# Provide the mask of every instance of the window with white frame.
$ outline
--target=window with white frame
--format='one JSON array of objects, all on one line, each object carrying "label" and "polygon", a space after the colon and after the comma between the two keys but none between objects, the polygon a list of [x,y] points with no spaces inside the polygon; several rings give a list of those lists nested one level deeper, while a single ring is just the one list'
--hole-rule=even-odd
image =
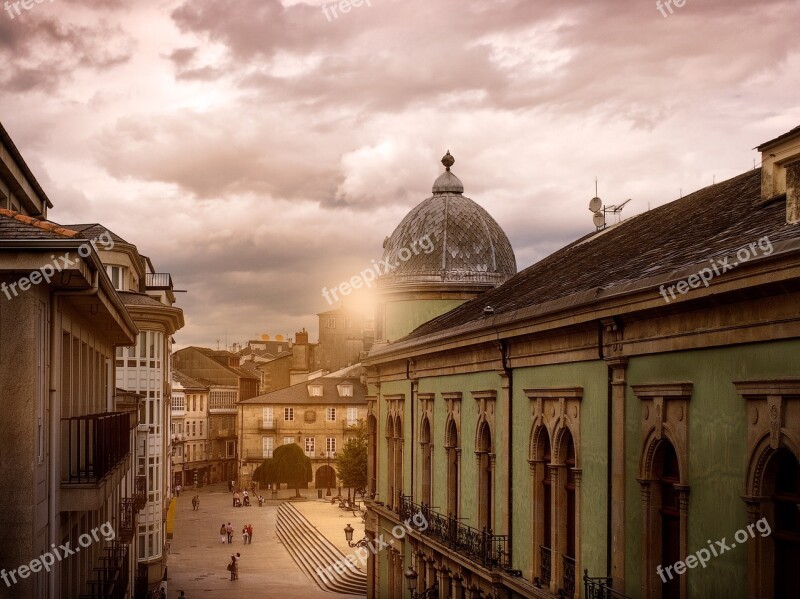
[{"label": "window with white frame", "polygon": [[326,451],[328,456],[332,456],[332,454],[336,452],[336,437],[328,437],[326,440]]},{"label": "window with white frame", "polygon": [[308,385],[308,392],[310,397],[323,397],[323,389],[322,385],[316,384],[314,385]]},{"label": "window with white frame", "polygon": [[121,291],[125,291],[125,280],[126,268],[122,266],[107,265],[106,267],[107,273],[113,285],[115,290]]},{"label": "window with white frame", "polygon": [[313,456],[315,452],[315,437],[305,437],[305,453],[310,456]]},{"label": "window with white frame", "polygon": [[336,419],[336,408],[328,407],[330,408],[326,408],[326,421],[330,422],[334,422]]},{"label": "window with white frame", "polygon": [[328,318],[327,321],[327,328],[333,329],[336,328],[336,319],[334,318]]},{"label": "window with white frame", "polygon": [[284,407],[284,420],[287,421],[293,421],[294,419],[294,408],[290,407],[286,407],[285,409]]},{"label": "window with white frame", "polygon": [[291,444],[295,442],[294,437],[284,437],[283,440],[283,444],[286,445]]},{"label": "window with white frame", "polygon": [[353,385],[349,383],[341,384],[338,387],[339,397],[353,397]]},{"label": "window with white frame", "polygon": [[352,407],[347,409],[347,425],[350,426],[356,425],[358,420],[358,409]]},{"label": "window with white frame", "polygon": [[263,458],[269,458],[273,457],[274,441],[274,437],[263,437],[262,440]]},{"label": "window with white frame", "polygon": [[265,427],[272,427],[274,424],[274,414],[273,407],[264,407],[262,415],[263,423]]}]

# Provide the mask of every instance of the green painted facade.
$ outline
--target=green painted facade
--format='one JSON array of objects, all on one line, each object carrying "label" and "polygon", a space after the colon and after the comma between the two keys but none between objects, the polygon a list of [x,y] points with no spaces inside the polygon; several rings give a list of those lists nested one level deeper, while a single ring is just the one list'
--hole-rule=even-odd
[{"label": "green painted facade", "polygon": [[385,340],[394,341],[406,336],[422,324],[440,315],[450,311],[466,301],[462,299],[423,299],[418,300],[387,301],[384,308],[385,312]]}]

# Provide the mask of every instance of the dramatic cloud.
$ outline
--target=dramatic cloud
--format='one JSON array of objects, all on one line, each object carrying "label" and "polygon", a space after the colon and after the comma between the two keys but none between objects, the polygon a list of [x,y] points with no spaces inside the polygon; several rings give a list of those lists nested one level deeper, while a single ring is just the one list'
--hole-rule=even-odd
[{"label": "dramatic cloud", "polygon": [[0,84],[0,117],[56,205],[50,216],[60,222],[101,222],[135,244],[189,293],[180,297],[188,321],[177,342],[215,345],[217,339],[242,340],[261,332],[292,334],[303,326],[316,332],[316,312],[329,308],[319,290],[349,279],[381,255],[381,244],[409,209],[428,196],[445,150],[452,152],[467,195],[485,206],[509,235],[522,268],[593,228],[587,206],[598,177],[599,196],[610,205],[632,197],[622,216],[630,216],[753,167],[753,146],[800,123],[800,45],[796,33],[800,4],[794,1],[693,0],[663,16],[652,0],[533,2],[526,0],[366,0],[344,13],[335,2],[283,0],[149,0],[92,2],[59,0],[13,16],[0,11]]}]

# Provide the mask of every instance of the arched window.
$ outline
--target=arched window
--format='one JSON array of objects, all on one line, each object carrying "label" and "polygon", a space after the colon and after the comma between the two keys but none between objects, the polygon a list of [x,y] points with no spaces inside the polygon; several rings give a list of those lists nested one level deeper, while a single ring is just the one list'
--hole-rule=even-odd
[{"label": "arched window", "polygon": [[547,430],[543,425],[535,434],[533,446],[533,458],[532,462],[533,480],[534,542],[535,559],[534,576],[544,588],[549,588],[552,575],[552,501],[551,441]]},{"label": "arched window", "polygon": [[445,445],[447,452],[447,477],[448,482],[447,505],[447,514],[458,519],[460,512],[460,452],[458,431],[455,420],[451,419],[447,425],[446,432]]},{"label": "arched window", "polygon": [[394,469],[395,460],[394,449],[395,445],[394,418],[390,415],[387,420],[386,433],[386,445],[387,449],[386,470],[387,476],[386,503],[391,509],[394,505],[395,490]]},{"label": "arched window", "polygon": [[377,420],[373,414],[370,414],[367,419],[369,449],[368,460],[368,492],[370,497],[373,498],[377,492],[377,468],[378,464],[377,459]]},{"label": "arched window", "polygon": [[422,485],[421,500],[423,504],[430,506],[432,501],[432,456],[431,433],[430,422],[426,416],[422,422],[420,442],[422,447]]},{"label": "arched window", "polygon": [[480,426],[478,436],[477,450],[479,483],[478,506],[478,529],[493,529],[492,517],[493,509],[493,466],[491,457],[492,449],[492,435],[488,423],[484,421]]},{"label": "arched window", "polygon": [[794,455],[788,449],[780,448],[771,458],[768,467],[767,479],[770,483],[767,492],[772,504],[771,528],[774,545],[774,597],[800,597],[800,543],[800,468]]},{"label": "arched window", "polygon": [[[679,497],[676,487],[680,481],[678,458],[672,443],[668,439],[663,439],[657,448],[654,463],[654,473],[657,478],[658,494],[657,505],[660,516],[660,534],[661,542],[659,564],[673,564],[683,559],[680,547],[680,510]],[[670,576],[661,586],[661,599],[680,599],[679,576]]]},{"label": "arched window", "polygon": [[393,505],[398,507],[400,503],[400,497],[403,493],[403,434],[402,423],[399,415],[395,415],[394,436],[395,434],[394,455],[394,469],[395,493]]}]

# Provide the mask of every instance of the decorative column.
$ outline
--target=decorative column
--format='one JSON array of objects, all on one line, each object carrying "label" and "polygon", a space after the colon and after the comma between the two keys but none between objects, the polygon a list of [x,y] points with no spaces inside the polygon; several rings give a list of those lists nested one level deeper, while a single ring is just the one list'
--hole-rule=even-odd
[{"label": "decorative column", "polygon": [[566,464],[551,464],[551,483],[552,501],[551,524],[551,574],[550,589],[553,594],[557,594],[562,587],[563,575],[563,558],[566,548],[566,492],[565,487],[567,471]]}]

